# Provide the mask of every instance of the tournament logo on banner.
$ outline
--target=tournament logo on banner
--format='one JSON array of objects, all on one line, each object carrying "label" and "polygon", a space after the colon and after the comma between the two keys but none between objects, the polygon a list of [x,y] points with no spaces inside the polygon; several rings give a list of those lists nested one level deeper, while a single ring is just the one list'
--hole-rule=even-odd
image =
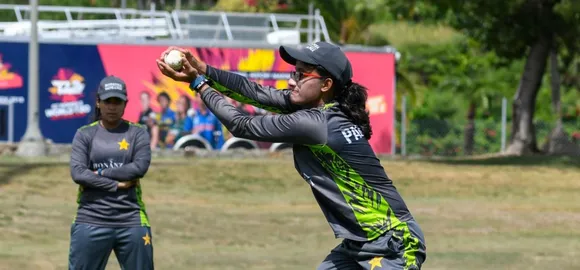
[{"label": "tournament logo on banner", "polygon": [[2,55],[0,53],[0,90],[19,88],[23,87],[23,81],[22,77],[18,74],[10,71],[11,66],[12,65],[8,63],[4,63],[2,59]]},{"label": "tournament logo on banner", "polygon": [[52,86],[48,90],[50,93],[50,99],[56,101],[49,106],[51,108],[45,109],[45,116],[52,120],[56,120],[78,118],[86,117],[91,111],[91,106],[83,101],[85,86],[84,77],[67,68],[60,68],[51,81]]}]

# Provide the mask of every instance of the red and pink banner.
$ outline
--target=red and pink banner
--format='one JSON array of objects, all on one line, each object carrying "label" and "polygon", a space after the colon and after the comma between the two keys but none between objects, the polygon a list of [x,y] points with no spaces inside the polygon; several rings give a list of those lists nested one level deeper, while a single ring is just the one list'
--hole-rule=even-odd
[{"label": "red and pink banner", "polygon": [[[99,45],[98,49],[101,56],[105,71],[109,75],[115,75],[125,80],[129,90],[129,100],[139,100],[140,92],[147,92],[152,96],[151,101],[153,110],[160,108],[155,98],[159,93],[164,92],[170,96],[172,101],[172,108],[176,108],[174,102],[182,95],[194,97],[187,84],[174,81],[162,75],[154,62],[167,47],[159,46],[100,45]],[[353,80],[369,88],[367,108],[370,112],[373,135],[370,142],[374,150],[378,153],[391,153],[392,141],[394,134],[394,91],[395,61],[394,54],[358,52],[346,52],[355,73]],[[287,85],[287,79],[293,67],[284,62],[280,57],[277,50],[269,49],[225,48],[186,48],[193,52],[197,58],[217,68],[240,73],[261,84],[273,86],[279,89],[285,89]],[[130,102],[125,117],[129,120],[136,121],[140,112],[140,102]]]}]

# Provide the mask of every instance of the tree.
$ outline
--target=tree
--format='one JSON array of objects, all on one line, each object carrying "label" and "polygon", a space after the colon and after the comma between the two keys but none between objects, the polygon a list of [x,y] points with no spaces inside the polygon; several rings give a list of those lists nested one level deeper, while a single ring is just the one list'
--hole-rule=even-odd
[{"label": "tree", "polygon": [[[580,147],[570,140],[569,134],[564,129],[562,117],[562,103],[561,98],[562,74],[566,75],[566,71],[570,69],[578,55],[578,51],[580,48],[580,40],[575,33],[580,33],[580,28],[575,31],[571,31],[554,39],[552,49],[550,53],[550,77],[551,81],[550,85],[552,102],[552,111],[555,117],[555,125],[543,149],[546,153],[556,155],[560,154],[575,155],[580,155]],[[563,1],[558,7],[558,11],[565,20],[570,21],[575,21],[577,27],[579,22],[580,4],[576,1]]]},{"label": "tree", "polygon": [[443,82],[442,88],[450,90],[464,97],[468,103],[468,107],[466,116],[467,120],[464,130],[464,154],[469,155],[473,154],[475,143],[476,124],[475,121],[478,107],[488,111],[491,100],[498,100],[501,96],[501,90],[509,87],[511,81],[498,79],[500,78],[505,69],[496,67],[498,59],[494,53],[483,53],[478,51],[477,48],[473,48],[461,56],[466,60],[454,70],[456,74],[449,74],[455,78],[451,82],[447,81]]},{"label": "tree", "polygon": [[579,147],[574,143],[570,141],[568,135],[564,129],[562,120],[561,99],[561,95],[560,91],[561,85],[561,79],[559,68],[557,47],[555,45],[550,52],[550,77],[551,81],[550,88],[551,86],[552,110],[556,120],[555,126],[550,134],[548,140],[542,149],[547,153],[554,154],[571,154],[580,153]]},{"label": "tree", "polygon": [[279,6],[278,0],[255,0],[251,1],[245,0],[219,0],[215,6],[211,8],[211,10],[218,11],[243,12],[251,12],[270,13],[276,11]]},{"label": "tree", "polygon": [[462,31],[470,37],[482,43],[490,50],[494,51],[508,61],[525,57],[525,66],[512,105],[512,134],[507,153],[519,155],[539,152],[536,141],[535,131],[533,123],[536,99],[547,64],[547,60],[556,38],[561,38],[567,40],[564,44],[569,44],[570,37],[576,37],[580,33],[577,25],[578,13],[563,11],[563,6],[572,5],[570,0],[523,0],[505,1],[501,0],[453,1],[449,0],[441,1],[430,0],[434,4],[439,5],[442,10],[452,11],[455,17],[450,20],[452,26]]},{"label": "tree", "polygon": [[316,8],[320,9],[321,15],[323,17],[331,39],[341,44],[387,45],[388,41],[381,39],[373,39],[369,30],[370,26],[386,13],[387,7],[384,0],[361,0],[357,1],[347,0],[313,0],[309,1],[297,0],[289,1],[289,8],[283,12],[307,14],[311,3]]},{"label": "tree", "polygon": [[[421,78],[416,84],[426,87],[425,91],[433,91],[437,93],[452,93],[452,99],[460,100],[466,115],[466,124],[464,128],[464,154],[471,155],[475,147],[476,123],[477,113],[484,117],[491,117],[492,103],[499,101],[504,95],[505,90],[516,85],[517,81],[513,79],[513,74],[517,74],[513,70],[518,65],[503,66],[500,60],[495,53],[482,51],[478,44],[464,38],[449,44],[431,45],[412,45],[403,50],[403,61],[402,68],[413,77]],[[428,118],[439,118],[436,111],[426,111]],[[443,113],[447,113],[449,108],[444,108]]]}]

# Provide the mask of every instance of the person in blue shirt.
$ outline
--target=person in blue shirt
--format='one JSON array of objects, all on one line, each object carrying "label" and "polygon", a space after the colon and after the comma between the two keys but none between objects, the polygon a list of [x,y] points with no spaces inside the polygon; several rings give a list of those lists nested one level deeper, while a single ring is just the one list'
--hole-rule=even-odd
[{"label": "person in blue shirt", "polygon": [[167,147],[171,147],[182,137],[188,134],[192,133],[193,125],[193,120],[190,116],[189,113],[191,106],[191,100],[186,95],[182,95],[177,101],[176,104],[177,108],[175,116],[175,121],[168,134],[165,141]]},{"label": "person in blue shirt", "polygon": [[224,143],[224,138],[222,130],[222,124],[213,113],[208,110],[204,102],[196,95],[195,101],[198,107],[194,116],[192,117],[193,121],[193,134],[197,134],[207,140],[211,145],[213,149],[221,149]]},{"label": "person in blue shirt", "polygon": [[175,112],[170,109],[171,99],[167,93],[163,92],[157,96],[157,100],[161,108],[160,112],[156,114],[155,121],[155,128],[151,131],[154,133],[153,138],[155,145],[161,148],[165,148],[166,146],[165,142],[171,128],[174,124],[176,120]]}]

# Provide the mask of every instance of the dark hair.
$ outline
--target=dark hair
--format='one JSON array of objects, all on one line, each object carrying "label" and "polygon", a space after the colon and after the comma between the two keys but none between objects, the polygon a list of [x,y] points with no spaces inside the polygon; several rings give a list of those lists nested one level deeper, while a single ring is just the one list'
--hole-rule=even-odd
[{"label": "dark hair", "polygon": [[[181,95],[180,98],[183,98],[185,101],[185,114],[187,118],[187,113],[188,111],[191,107],[191,102],[190,98],[186,95]],[[177,112],[177,117],[180,117],[180,112]]]},{"label": "dark hair", "polygon": [[159,102],[161,97],[163,97],[167,99],[169,103],[171,103],[171,99],[169,95],[165,92],[161,92],[159,95],[158,93],[157,100]]},{"label": "dark hair", "polygon": [[99,95],[97,93],[96,98],[96,102],[93,117],[93,122],[101,120],[101,113],[100,109],[97,105],[100,101]]},{"label": "dark hair", "polygon": [[186,95],[182,95],[181,98],[184,98],[186,103],[186,110],[188,110],[192,107],[191,103],[191,99]]},{"label": "dark hair", "polygon": [[355,82],[349,82],[345,85],[341,85],[337,83],[339,81],[334,78],[321,66],[317,66],[316,70],[321,76],[333,79],[334,84],[333,84],[332,89],[334,93],[334,99],[338,102],[340,110],[356,125],[361,128],[363,135],[367,140],[371,138],[372,134],[372,128],[370,124],[369,112],[366,109],[366,103],[368,95],[367,92],[367,88]]}]

